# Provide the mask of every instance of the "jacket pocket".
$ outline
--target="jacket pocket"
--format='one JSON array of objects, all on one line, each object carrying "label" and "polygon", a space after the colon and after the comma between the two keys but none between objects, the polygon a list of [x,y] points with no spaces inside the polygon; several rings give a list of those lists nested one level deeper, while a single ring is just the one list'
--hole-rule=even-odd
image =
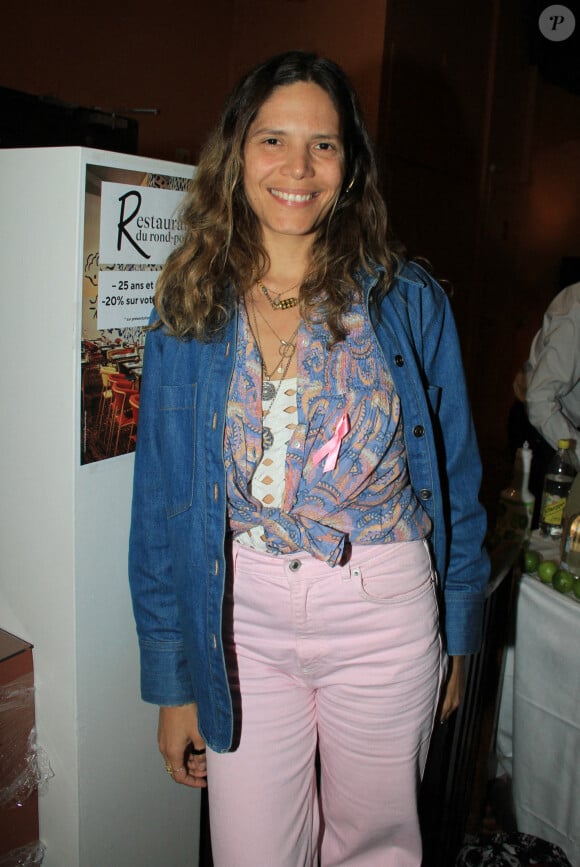
[{"label": "jacket pocket", "polygon": [[159,386],[160,427],[161,435],[161,463],[164,483],[166,512],[168,518],[183,512],[192,507],[195,458],[194,423],[197,387],[194,383],[189,385]]}]

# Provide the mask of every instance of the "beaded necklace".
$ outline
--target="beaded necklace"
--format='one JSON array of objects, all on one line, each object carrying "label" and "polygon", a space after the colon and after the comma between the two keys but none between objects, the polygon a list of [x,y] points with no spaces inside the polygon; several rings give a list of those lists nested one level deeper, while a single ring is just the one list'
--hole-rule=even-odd
[{"label": "beaded necklace", "polygon": [[264,294],[271,306],[275,310],[283,310],[295,307],[298,303],[299,298],[293,296],[286,299],[281,299],[281,293],[277,293],[277,298],[273,298],[270,292],[260,279],[257,279],[257,284]]}]

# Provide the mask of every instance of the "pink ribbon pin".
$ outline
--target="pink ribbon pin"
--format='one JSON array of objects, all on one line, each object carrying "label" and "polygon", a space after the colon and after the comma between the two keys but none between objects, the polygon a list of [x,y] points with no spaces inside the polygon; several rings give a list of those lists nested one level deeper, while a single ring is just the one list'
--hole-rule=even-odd
[{"label": "pink ribbon pin", "polygon": [[339,419],[334,434],[330,440],[317,450],[313,455],[313,462],[316,467],[324,457],[327,456],[322,472],[332,471],[336,467],[341,443],[350,430],[350,421],[348,413],[345,410]]}]

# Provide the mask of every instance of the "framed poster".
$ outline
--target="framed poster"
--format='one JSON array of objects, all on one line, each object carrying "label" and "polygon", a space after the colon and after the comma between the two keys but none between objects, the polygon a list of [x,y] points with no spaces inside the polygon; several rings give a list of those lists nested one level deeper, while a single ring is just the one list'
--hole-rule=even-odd
[{"label": "framed poster", "polygon": [[180,245],[184,234],[180,211],[191,178],[103,165],[87,164],[85,181],[82,298],[81,382],[81,465],[107,459],[134,451],[137,435],[140,384],[146,329],[152,311],[157,280],[168,255]]}]

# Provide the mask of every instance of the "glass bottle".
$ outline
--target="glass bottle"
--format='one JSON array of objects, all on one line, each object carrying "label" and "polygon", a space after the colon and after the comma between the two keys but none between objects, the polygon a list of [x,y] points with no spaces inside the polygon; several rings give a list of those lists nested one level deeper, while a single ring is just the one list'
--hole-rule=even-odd
[{"label": "glass bottle", "polygon": [[497,515],[494,529],[488,541],[488,545],[492,566],[492,574],[497,574],[513,565],[517,558],[522,546],[529,537],[534,508],[535,498],[529,489],[528,485],[532,456],[532,452],[526,441],[523,446],[516,451],[512,482],[500,492],[497,508]]},{"label": "glass bottle", "polygon": [[570,439],[559,439],[558,448],[549,465],[545,476],[542,499],[540,510],[540,531],[543,535],[557,538],[561,538],[564,512],[568,495],[577,470],[575,464],[575,456],[570,450]]},{"label": "glass bottle", "polygon": [[505,527],[522,534],[525,539],[529,536],[534,508],[535,498],[528,488],[532,456],[532,452],[526,440],[521,448],[517,449],[514,465],[513,478],[511,485],[501,491],[498,507],[498,512],[503,514]]}]

